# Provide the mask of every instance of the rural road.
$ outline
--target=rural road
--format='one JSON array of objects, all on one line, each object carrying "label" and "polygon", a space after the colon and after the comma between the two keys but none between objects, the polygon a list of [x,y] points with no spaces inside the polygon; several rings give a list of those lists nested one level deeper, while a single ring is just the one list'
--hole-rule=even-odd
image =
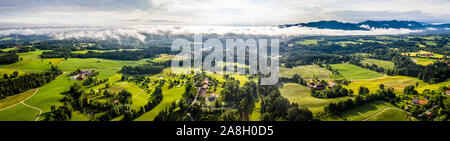
[{"label": "rural road", "polygon": [[40,109],[29,105],[24,103],[24,101],[21,102],[21,103],[28,107],[35,109],[40,111],[40,112],[36,118],[35,122],[36,121],[38,121],[40,116],[41,115],[43,111]]},{"label": "rural road", "polygon": [[15,104],[2,109],[0,109],[0,111],[2,111],[10,108],[15,106],[19,104],[24,104],[24,105],[33,109],[39,110],[40,112],[35,121],[39,121],[38,120],[43,111],[42,110],[42,109],[37,108],[24,103],[24,101],[25,101],[34,96],[39,90],[39,88],[37,88],[37,89],[34,93],[34,94],[18,103]]},{"label": "rural road", "polygon": [[402,110],[397,108],[389,107],[387,108],[386,108],[374,115],[367,118],[361,121],[366,121],[372,118],[377,116],[385,111],[389,109],[393,109],[402,111],[405,112]]},{"label": "rural road", "polygon": [[141,91],[141,92],[134,96],[135,97],[137,97],[138,96],[146,90],[148,89],[145,89]]}]

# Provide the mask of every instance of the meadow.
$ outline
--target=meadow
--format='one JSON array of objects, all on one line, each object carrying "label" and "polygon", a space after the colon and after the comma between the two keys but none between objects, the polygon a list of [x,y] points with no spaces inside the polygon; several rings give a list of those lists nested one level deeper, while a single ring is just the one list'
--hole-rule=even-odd
[{"label": "meadow", "polygon": [[29,90],[25,92],[15,95],[9,96],[5,98],[0,100],[0,109],[4,109],[5,108],[16,104],[19,103],[33,95],[36,91],[38,89],[32,89],[30,90]]},{"label": "meadow", "polygon": [[393,69],[394,67],[394,63],[391,61],[380,60],[374,59],[363,59],[365,60],[361,60],[362,65],[363,64],[367,64],[372,65],[374,64],[385,69]]},{"label": "meadow", "polygon": [[420,51],[416,52],[412,52],[402,53],[400,54],[413,57],[417,56],[424,54],[432,54],[432,55],[428,57],[433,58],[443,58],[444,55],[440,54],[438,54],[426,51]]},{"label": "meadow", "polygon": [[51,62],[45,59],[41,59],[39,55],[43,52],[42,50],[38,50],[36,51],[24,53],[18,53],[18,54],[21,59],[17,62],[13,64],[4,65],[0,65],[0,69],[14,70],[25,71],[34,72],[38,72],[47,71],[51,69]]},{"label": "meadow", "polygon": [[145,64],[148,59],[141,60],[137,61],[125,61],[113,60],[94,58],[87,58],[83,59],[77,58],[68,58],[68,59],[64,61],[58,66],[62,71],[67,72],[71,72],[76,70],[77,69],[82,69],[80,70],[87,69],[95,69],[100,71],[101,73],[97,76],[100,78],[106,78],[110,77],[114,75],[119,71],[120,71],[121,67],[125,65],[130,65],[128,66],[136,65]]},{"label": "meadow", "polygon": [[183,97],[182,96],[186,88],[184,87],[186,86],[178,87],[168,88],[168,85],[166,85],[162,87],[163,99],[160,104],[159,104],[154,108],[152,110],[145,113],[136,119],[134,120],[139,121],[153,121],[153,119],[157,116],[160,111],[168,109],[172,103],[172,102],[176,102]]},{"label": "meadow", "polygon": [[371,91],[369,92],[374,92],[378,89],[380,84],[384,84],[386,88],[394,88],[395,93],[401,93],[404,87],[408,86],[409,85],[414,85],[419,84],[416,88],[417,92],[421,92],[426,89],[432,90],[436,90],[440,88],[438,87],[446,86],[450,85],[450,81],[447,81],[435,84],[429,84],[422,81],[417,78],[413,77],[403,76],[384,76],[382,77],[373,79],[363,80],[356,80],[346,86],[344,86],[345,88],[354,90],[355,93],[358,93],[360,85],[361,86],[366,87]]},{"label": "meadow", "polygon": [[318,40],[304,40],[302,41],[296,42],[296,44],[305,45],[317,45],[318,44]]},{"label": "meadow", "polygon": [[305,107],[309,109],[314,113],[321,112],[323,112],[323,107],[324,107],[330,103],[335,103],[340,101],[344,101],[348,99],[351,99],[351,97],[330,98],[324,99],[316,98],[311,96],[309,91],[307,87],[294,83],[284,83],[280,88],[281,95],[289,100],[290,102],[299,104],[299,106]]},{"label": "meadow", "polygon": [[348,110],[345,111],[339,114],[339,116],[331,116],[323,118],[322,120],[331,121],[343,121],[341,120],[348,121],[361,121],[370,117],[380,112],[384,109],[390,107],[394,107],[394,105],[384,101],[374,101],[370,102],[352,109]]},{"label": "meadow", "polygon": [[339,76],[335,75],[331,76],[333,77],[331,78],[342,77],[346,79],[356,80],[365,79],[371,79],[381,77],[384,75],[374,71],[362,68],[358,66],[350,64],[333,64],[329,66],[331,66],[333,70],[337,70],[340,74]]},{"label": "meadow", "polygon": [[411,59],[414,63],[424,66],[431,64],[433,64],[435,60],[433,59],[424,58],[412,57]]},{"label": "meadow", "polygon": [[397,109],[386,109],[386,110],[372,118],[366,121],[409,121],[409,117],[407,113],[403,111],[401,111]]},{"label": "meadow", "polygon": [[291,78],[295,74],[299,74],[302,78],[307,79],[311,79],[328,80],[330,79],[331,71],[328,70],[324,68],[322,68],[316,65],[307,65],[303,66],[297,66],[293,68],[290,68],[280,67],[280,77],[284,77]]}]

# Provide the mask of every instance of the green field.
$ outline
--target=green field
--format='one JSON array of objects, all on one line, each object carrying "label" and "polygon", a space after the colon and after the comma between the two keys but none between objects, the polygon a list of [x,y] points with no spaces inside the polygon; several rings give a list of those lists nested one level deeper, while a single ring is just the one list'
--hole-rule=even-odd
[{"label": "green field", "polygon": [[0,69],[0,79],[3,79],[3,75],[6,74],[10,76],[14,71],[17,71],[19,74],[20,75],[26,74],[27,72],[26,71],[22,71],[18,70],[18,72],[17,70],[7,69]]},{"label": "green field", "polygon": [[403,111],[401,111],[397,109],[387,109],[378,115],[366,121],[409,121],[409,117],[407,113]]},{"label": "green field", "polygon": [[18,53],[19,57],[23,59],[13,64],[4,65],[0,65],[0,69],[17,70],[23,71],[36,72],[47,71],[51,69],[51,65],[48,60],[42,59],[41,59],[39,55],[44,51],[38,50],[36,51],[24,53]]},{"label": "green field", "polygon": [[374,92],[378,89],[380,84],[384,84],[386,88],[394,88],[395,92],[402,92],[403,88],[409,85],[415,85],[416,83],[420,84],[416,87],[417,92],[421,92],[426,89],[432,90],[436,90],[440,88],[438,87],[446,86],[450,85],[450,81],[440,82],[442,83],[430,84],[426,83],[418,79],[419,78],[404,76],[386,76],[378,78],[365,80],[356,80],[344,87],[348,89],[353,89],[355,93],[358,93],[360,85],[361,86],[366,87],[371,91],[369,92]]},{"label": "green field", "polygon": [[338,116],[327,117],[321,120],[325,120],[328,121],[328,120],[332,121],[336,120],[341,121],[339,120],[354,121],[361,121],[366,119],[380,112],[384,109],[390,107],[394,107],[393,105],[387,102],[381,101],[374,101],[367,103],[358,107],[345,111]]},{"label": "green field", "polygon": [[[425,54],[431,54],[433,55],[428,57],[437,58],[443,58],[443,55],[441,54],[437,54],[432,52],[424,51],[417,51],[419,52],[414,52],[400,53],[403,55],[415,57],[413,56],[419,56],[420,53],[420,55]],[[425,57],[424,55],[423,57]]]},{"label": "green field", "polygon": [[324,107],[330,103],[334,103],[346,100],[351,98],[349,97],[333,98],[321,99],[313,97],[310,94],[307,87],[294,83],[284,83],[280,88],[281,95],[289,100],[290,102],[299,104],[301,106],[309,108],[313,113],[322,112]]},{"label": "green field", "polygon": [[321,80],[328,80],[330,79],[331,71],[328,70],[324,68],[322,68],[316,65],[306,65],[304,66],[297,66],[293,68],[290,68],[280,67],[280,77],[284,77],[293,78],[291,77],[295,74],[299,74],[302,78],[307,79],[313,79],[315,78]]},{"label": "green field", "polygon": [[75,58],[69,58],[61,63],[59,66],[60,69],[65,72],[70,72],[79,69],[83,70],[84,69],[96,69],[100,71],[99,78],[106,78],[110,77],[114,75],[120,70],[122,66],[127,65],[134,65],[145,64],[147,60],[132,61],[128,61],[110,60],[106,59],[90,58],[85,59]]},{"label": "green field", "polygon": [[305,45],[317,45],[318,44],[318,40],[304,40],[302,41],[296,42],[296,44]]},{"label": "green field", "polygon": [[257,102],[256,104],[255,102],[255,109],[254,107],[253,111],[250,116],[250,121],[260,121],[261,107],[261,102]]},{"label": "green field", "polygon": [[29,90],[25,92],[18,94],[6,97],[6,98],[0,100],[0,109],[4,109],[5,108],[13,105],[19,103],[24,100],[31,96],[35,93],[37,89],[33,89]]},{"label": "green field", "polygon": [[145,113],[141,116],[136,119],[136,121],[151,121],[157,116],[160,111],[165,110],[170,107],[171,103],[174,102],[175,102],[182,98],[182,95],[186,89],[185,86],[181,87],[172,87],[174,88],[169,89],[167,85],[166,85],[162,87],[163,97],[163,99],[160,104],[159,104],[154,108],[152,110]]},{"label": "green field", "polygon": [[414,58],[411,58],[412,61],[417,64],[424,66],[434,63],[434,59],[422,58],[412,57]]},{"label": "green field", "polygon": [[0,39],[0,41],[12,40],[14,38],[10,37],[7,37]]},{"label": "green field", "polygon": [[385,69],[393,69],[394,67],[394,63],[391,61],[380,60],[374,59],[365,59],[360,62],[363,64],[367,64],[372,65],[374,64]]},{"label": "green field", "polygon": [[[333,70],[337,70],[343,78],[354,80],[363,79],[371,79],[381,77],[384,75],[374,71],[362,68],[361,67],[349,64],[332,64],[331,66]],[[333,77],[336,77],[336,75],[333,75]],[[339,75],[338,77],[340,77]]]},{"label": "green field", "polygon": [[37,116],[39,113],[39,111],[28,107],[23,104],[19,104],[15,106],[2,111],[0,111],[0,121],[35,121]]},{"label": "green field", "polygon": [[[77,80],[69,80],[69,78],[65,73],[54,80],[40,88],[36,94],[32,97],[25,101],[23,102],[31,106],[33,106],[43,110],[43,113],[49,112],[52,105],[61,105],[63,104],[59,101],[64,97],[64,92],[68,91],[73,83],[78,82]],[[18,120],[24,115],[38,115],[34,113],[36,110],[30,108],[25,106],[18,106],[24,104],[19,104],[7,110],[3,111],[4,112],[10,115],[18,115],[9,117],[12,120]],[[44,119],[41,115],[40,120]],[[14,110],[9,110],[11,109],[16,109]]]}]

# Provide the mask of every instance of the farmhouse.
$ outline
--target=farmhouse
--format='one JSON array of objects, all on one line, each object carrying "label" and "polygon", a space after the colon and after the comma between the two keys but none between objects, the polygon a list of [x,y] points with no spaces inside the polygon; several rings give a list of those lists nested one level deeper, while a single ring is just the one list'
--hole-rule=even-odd
[{"label": "farmhouse", "polygon": [[95,70],[89,69],[87,70],[78,70],[71,73],[71,75],[75,75],[69,78],[72,80],[84,80],[88,77],[87,76],[92,74],[95,73]]},{"label": "farmhouse", "polygon": [[417,104],[422,105],[428,103],[428,100],[423,100],[418,98],[414,98],[412,101],[413,104]]},{"label": "farmhouse", "polygon": [[209,97],[208,98],[209,101],[213,101],[219,97],[219,95],[214,93],[210,93]]},{"label": "farmhouse", "polygon": [[86,79],[86,75],[84,74],[79,74],[81,75],[77,75],[76,79],[81,80],[85,80]]},{"label": "farmhouse", "polygon": [[322,90],[326,89],[326,86],[324,85],[319,81],[316,83],[312,82],[308,83],[308,87],[311,88],[315,89],[316,90]]},{"label": "farmhouse", "polygon": [[330,87],[335,86],[335,83],[333,81],[329,81],[328,84]]}]

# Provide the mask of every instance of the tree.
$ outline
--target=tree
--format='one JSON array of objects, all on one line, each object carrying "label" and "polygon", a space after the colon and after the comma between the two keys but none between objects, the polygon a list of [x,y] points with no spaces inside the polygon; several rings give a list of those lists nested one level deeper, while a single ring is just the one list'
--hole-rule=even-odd
[{"label": "tree", "polygon": [[385,85],[381,83],[379,86],[379,89],[384,89],[384,87]]},{"label": "tree", "polygon": [[[288,121],[309,121],[313,119],[313,115],[311,111],[309,109],[305,108],[301,108],[294,106],[293,106],[289,108],[287,113],[287,117],[286,117]],[[294,105],[296,105],[295,103]]]},{"label": "tree", "polygon": [[365,87],[361,86],[359,88],[358,94],[361,95],[366,95],[370,93],[369,89]]}]

